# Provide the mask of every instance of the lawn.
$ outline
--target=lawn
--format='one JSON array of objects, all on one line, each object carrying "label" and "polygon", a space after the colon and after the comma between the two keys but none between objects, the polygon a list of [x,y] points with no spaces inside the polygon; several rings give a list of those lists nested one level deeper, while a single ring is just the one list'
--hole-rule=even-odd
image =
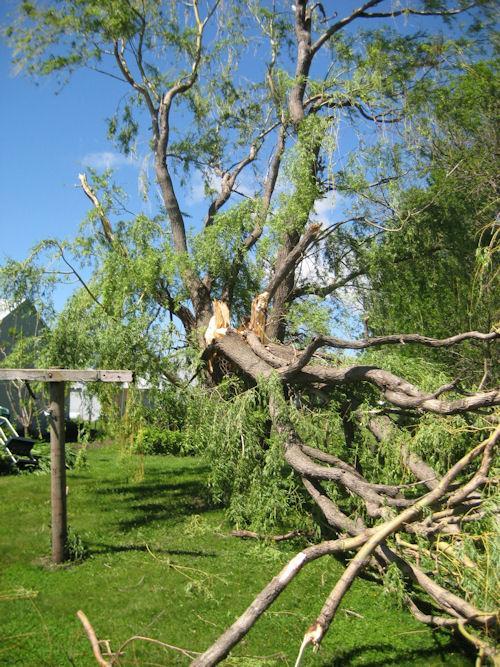
[{"label": "lawn", "polygon": [[[229,528],[220,509],[211,508],[203,488],[205,470],[201,461],[193,458],[123,456],[114,445],[89,449],[88,467],[68,471],[69,521],[76,553],[85,545],[88,554],[81,562],[58,568],[48,566],[50,534],[49,476],[43,473],[0,477],[0,664],[57,667],[65,665],[83,666],[96,664],[76,613],[80,608],[88,615],[100,639],[109,639],[114,649],[135,633],[201,652],[240,614],[259,591],[299,547],[286,542],[278,547],[228,537]],[[347,596],[319,654],[308,653],[303,664],[320,667],[432,665],[471,665],[474,661],[463,656],[448,634],[424,627],[395,607],[375,583],[360,579]],[[262,618],[226,663],[238,665],[293,665],[303,633],[314,619],[323,600],[342,571],[342,564],[330,557],[309,565]],[[119,661],[123,665],[186,665],[190,662],[180,653],[140,642],[133,642]]]}]

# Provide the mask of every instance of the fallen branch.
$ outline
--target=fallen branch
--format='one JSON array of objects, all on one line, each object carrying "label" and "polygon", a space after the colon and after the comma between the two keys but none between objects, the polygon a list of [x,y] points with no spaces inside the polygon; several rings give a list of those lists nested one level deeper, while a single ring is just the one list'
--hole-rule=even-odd
[{"label": "fallen branch", "polygon": [[323,542],[307,548],[297,554],[261,592],[241,616],[218,638],[214,644],[201,655],[193,661],[192,667],[208,667],[216,664],[225,658],[231,650],[248,632],[262,614],[276,599],[303,567],[310,562],[328,554],[345,552],[360,546],[366,541],[368,534],[363,534],[356,537]]},{"label": "fallen branch", "polygon": [[393,334],[385,336],[356,340],[346,340],[334,337],[320,335],[314,338],[294,364],[289,372],[296,372],[305,366],[310,360],[315,352],[322,347],[330,347],[338,349],[352,349],[359,350],[384,345],[417,344],[435,348],[450,347],[466,340],[475,340],[486,342],[500,338],[500,332],[496,331],[488,333],[483,333],[475,331],[471,331],[453,336],[443,339],[437,339],[417,334]]},{"label": "fallen branch", "polygon": [[365,567],[376,548],[389,536],[405,524],[417,519],[424,508],[429,506],[441,498],[451,483],[458,475],[472,460],[492,443],[496,443],[500,438],[500,428],[497,428],[489,438],[462,457],[443,477],[437,486],[413,505],[394,518],[377,527],[375,532],[360,549],[355,557],[351,561],[327,599],[314,625],[318,629],[310,641],[313,645],[318,646],[328,629],[335,615],[337,609],[345,594],[349,589],[358,573]]},{"label": "fallen branch", "polygon": [[104,659],[102,655],[98,639],[94,630],[87,617],[83,611],[79,610],[77,613],[77,616],[81,622],[84,628],[90,642],[93,652],[95,658],[98,664],[102,667],[111,667],[111,663]]},{"label": "fallen branch", "polygon": [[246,539],[254,539],[279,542],[300,537],[310,537],[314,534],[310,531],[298,530],[293,530],[281,535],[274,535],[269,536],[261,535],[255,532],[247,530],[232,530],[230,533],[231,536]]}]

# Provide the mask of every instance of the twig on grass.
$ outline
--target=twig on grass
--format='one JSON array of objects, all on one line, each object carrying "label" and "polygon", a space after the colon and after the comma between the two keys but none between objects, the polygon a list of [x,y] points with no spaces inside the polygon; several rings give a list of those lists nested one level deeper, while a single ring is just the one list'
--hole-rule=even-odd
[{"label": "twig on grass", "polygon": [[[111,667],[116,664],[120,657],[123,653],[125,648],[134,641],[142,641],[154,644],[164,648],[180,652],[191,660],[200,653],[176,646],[146,636],[135,635],[129,638],[120,646],[116,652],[112,652],[108,640],[99,640],[92,625],[83,611],[79,610],[76,614],[83,626],[91,644],[95,659],[101,667]],[[100,645],[105,642],[107,650],[111,657],[111,661],[107,661],[103,656]]]},{"label": "twig on grass", "polygon": [[194,651],[166,643],[146,636],[134,635],[128,639],[121,645],[109,664],[111,666],[116,663],[116,659],[122,654],[126,646],[135,641],[142,641],[154,644],[164,648],[176,651],[191,659],[200,654],[199,652]]},{"label": "twig on grass", "polygon": [[100,645],[95,632],[92,626],[87,617],[83,611],[79,610],[77,613],[77,616],[81,622],[84,628],[88,638],[92,647],[93,653],[96,660],[98,664],[102,667],[111,667],[111,663],[104,659],[101,650]]}]

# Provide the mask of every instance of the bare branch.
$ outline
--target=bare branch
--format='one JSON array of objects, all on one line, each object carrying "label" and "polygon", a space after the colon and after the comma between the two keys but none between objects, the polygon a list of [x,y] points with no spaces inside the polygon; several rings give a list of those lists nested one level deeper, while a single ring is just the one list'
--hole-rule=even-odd
[{"label": "bare branch", "polygon": [[[472,331],[452,336],[445,339],[437,339],[417,334],[396,334],[358,340],[347,340],[326,336],[317,336],[308,346],[294,363],[288,367],[285,377],[290,378],[292,374],[302,369],[310,360],[315,352],[322,347],[331,347],[339,349],[364,349],[381,345],[408,344],[420,344],[431,347],[450,347],[465,340],[491,341],[500,338],[500,332],[495,331],[488,333],[483,333]],[[434,397],[454,387],[446,385],[433,395]]]},{"label": "bare branch", "polygon": [[111,667],[111,663],[107,661],[103,658],[98,639],[92,626],[83,611],[79,610],[77,613],[77,616],[82,624],[84,628],[92,647],[93,652],[96,660],[98,664],[102,667]]},{"label": "bare branch", "polygon": [[289,273],[293,270],[300,260],[302,256],[309,246],[316,240],[321,228],[320,224],[314,223],[304,233],[298,242],[281,263],[265,291],[269,292],[269,301],[271,301],[278,288]]},{"label": "bare branch", "polygon": [[394,18],[403,15],[438,16],[447,16],[456,15],[467,11],[477,5],[477,3],[472,3],[462,8],[454,8],[447,10],[420,10],[409,8],[385,12],[368,12],[368,10],[380,4],[384,0],[371,0],[362,5],[348,16],[338,21],[320,36],[312,46],[312,51],[313,55],[335,34],[355,20],[359,18],[369,19],[372,18]]},{"label": "bare branch", "polygon": [[383,0],[369,0],[353,12],[348,16],[338,21],[328,28],[328,30],[320,36],[312,46],[312,51],[314,55],[334,34],[342,29],[358,18],[367,10],[383,2]]},{"label": "bare branch", "polygon": [[258,619],[287,586],[292,579],[298,574],[305,565],[327,554],[341,553],[357,547],[364,543],[367,539],[367,535],[363,534],[356,537],[323,542],[305,549],[292,558],[280,572],[260,593],[246,610],[217,640],[213,645],[192,663],[192,667],[209,667],[223,660],[231,650],[248,632]]},{"label": "bare branch", "polygon": [[94,206],[101,222],[104,236],[109,245],[119,250],[123,256],[127,256],[127,251],[123,244],[117,241],[116,237],[114,235],[111,224],[105,213],[103,208],[97,197],[89,185],[85,174],[79,174],[79,179],[83,190]]},{"label": "bare branch", "polygon": [[412,15],[423,16],[453,16],[467,11],[477,6],[475,2],[463,7],[459,7],[446,10],[420,10],[409,8],[387,12],[364,12],[360,14],[360,18],[394,18],[400,16]]},{"label": "bare branch", "polygon": [[331,283],[324,285],[318,285],[310,283],[298,286],[292,292],[292,298],[298,298],[309,295],[316,295],[324,298],[339,289],[347,285],[357,278],[367,273],[367,269],[357,269],[349,273],[343,278],[336,280]]},{"label": "bare branch", "polygon": [[500,437],[500,426],[489,438],[478,445],[459,460],[443,477],[435,489],[431,491],[406,510],[402,511],[399,515],[376,528],[375,532],[360,549],[354,559],[352,559],[326,601],[314,625],[317,631],[310,640],[312,644],[319,645],[324,635],[327,631],[333,619],[339,604],[359,572],[367,563],[371,555],[375,550],[386,538],[397,530],[404,524],[413,521],[421,514],[422,510],[441,498],[452,482],[472,460],[486,448],[491,441],[497,442]]}]

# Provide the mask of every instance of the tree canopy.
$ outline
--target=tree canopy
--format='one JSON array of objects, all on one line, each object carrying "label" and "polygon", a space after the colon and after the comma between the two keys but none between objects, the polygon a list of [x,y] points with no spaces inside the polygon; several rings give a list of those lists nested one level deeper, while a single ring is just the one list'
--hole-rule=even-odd
[{"label": "tree canopy", "polygon": [[[485,655],[494,655],[487,639],[494,620],[492,601],[472,576],[469,582],[440,573],[431,580],[418,562],[431,554],[428,541],[438,536],[459,562],[465,552],[481,566],[487,522],[494,522],[488,476],[498,435],[494,413],[500,395],[494,388],[495,341],[498,337],[498,297],[495,290],[498,231],[495,175],[497,78],[489,29],[495,4],[488,2],[417,0],[400,3],[372,0],[336,11],[327,2],[160,2],[156,0],[62,0],[58,3],[22,1],[5,31],[16,67],[32,76],[52,76],[64,85],[79,67],[122,81],[125,93],[107,118],[107,137],[127,156],[146,144],[150,149],[140,178],[144,209],[135,215],[127,212],[126,197],[109,172],[80,174],[81,193],[89,199],[89,214],[76,239],[47,239],[23,262],[7,261],[0,276],[3,294],[14,301],[27,297],[43,303],[68,272],[82,284],[45,334],[47,364],[131,367],[183,407],[175,425],[191,435],[184,441],[211,461],[211,491],[239,528],[302,530],[317,537],[255,601],[254,605],[193,664],[214,664],[226,656],[303,564],[330,552],[359,550],[301,643],[319,645],[344,594],[363,565],[404,580],[401,597],[418,620],[445,628],[473,624],[482,635],[469,640]],[[189,219],[189,183],[197,177],[203,182],[206,209],[195,219]],[[453,544],[445,541],[463,525],[471,532]],[[483,457],[474,475],[465,472],[476,456]],[[419,594],[439,612],[424,613]],[[47,276],[44,268],[49,260],[61,269]]]}]

